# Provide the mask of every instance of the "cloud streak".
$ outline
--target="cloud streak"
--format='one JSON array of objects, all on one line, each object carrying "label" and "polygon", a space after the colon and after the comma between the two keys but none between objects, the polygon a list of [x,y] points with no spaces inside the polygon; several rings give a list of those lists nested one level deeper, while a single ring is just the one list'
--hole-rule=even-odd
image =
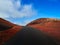
[{"label": "cloud streak", "polygon": [[21,18],[26,17],[30,17],[37,14],[36,10],[33,8],[33,4],[27,4],[23,5],[21,4],[21,0],[15,0],[17,1],[13,0],[0,0],[0,18],[12,18],[10,17],[15,18]]}]

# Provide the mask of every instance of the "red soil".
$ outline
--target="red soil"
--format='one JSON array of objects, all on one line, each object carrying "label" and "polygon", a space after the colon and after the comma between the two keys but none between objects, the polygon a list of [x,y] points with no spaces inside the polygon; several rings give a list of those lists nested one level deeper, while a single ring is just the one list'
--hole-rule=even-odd
[{"label": "red soil", "polygon": [[[17,25],[5,20],[1,18],[0,19],[0,24],[3,24],[1,25],[0,26],[0,45],[1,45],[7,41],[17,33],[22,27],[22,26]],[[4,26],[8,27],[11,26],[11,28],[7,29],[2,31],[1,28],[1,26],[5,27]]]},{"label": "red soil", "polygon": [[33,21],[26,26],[28,26],[38,29],[42,31],[48,35],[49,36],[56,40],[57,44],[58,42],[59,44],[60,45],[60,20],[48,18],[40,18],[42,19],[38,19],[34,21]]}]

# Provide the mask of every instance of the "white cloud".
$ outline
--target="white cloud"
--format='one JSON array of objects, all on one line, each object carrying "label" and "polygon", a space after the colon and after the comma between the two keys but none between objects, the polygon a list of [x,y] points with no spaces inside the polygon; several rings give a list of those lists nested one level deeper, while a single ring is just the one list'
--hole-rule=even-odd
[{"label": "white cloud", "polygon": [[0,18],[2,18],[6,19],[7,17],[7,21],[8,20],[16,24],[21,25],[25,25],[31,21],[32,20],[24,20],[23,23],[20,21],[15,21],[14,22],[8,18],[11,18],[14,20],[14,18],[17,19],[15,18],[20,18],[18,19],[26,17],[28,18],[32,16],[34,16],[38,13],[37,12],[34,8],[33,10],[33,4],[27,4],[23,5],[21,4],[21,0],[15,0],[17,1],[13,0],[0,0]]},{"label": "white cloud", "polygon": [[[21,4],[21,0],[15,0],[17,1],[11,0],[0,0],[0,17],[3,18],[8,18],[12,17],[13,18],[21,18],[26,17],[30,17],[34,15],[36,15],[37,12],[35,12],[37,11],[33,9],[33,4],[23,5]],[[19,11],[19,9],[20,9],[20,10]]]}]

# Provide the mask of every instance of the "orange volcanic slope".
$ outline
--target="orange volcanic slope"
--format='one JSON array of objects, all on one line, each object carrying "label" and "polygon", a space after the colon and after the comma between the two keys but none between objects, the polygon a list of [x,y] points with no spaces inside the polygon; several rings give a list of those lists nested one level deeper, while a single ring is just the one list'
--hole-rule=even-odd
[{"label": "orange volcanic slope", "polygon": [[23,27],[18,25],[17,25],[10,22],[1,18],[0,19],[0,45],[1,45],[7,41],[12,37],[19,31],[21,31],[19,30]]},{"label": "orange volcanic slope", "polygon": [[37,29],[38,29],[42,31],[48,35],[49,36],[56,40],[58,44],[59,43],[60,45],[60,20],[51,18],[41,18],[36,20],[35,20],[28,24],[26,25]]},{"label": "orange volcanic slope", "polygon": [[0,24],[1,24],[9,26],[14,26],[14,24],[4,19],[0,18]]}]

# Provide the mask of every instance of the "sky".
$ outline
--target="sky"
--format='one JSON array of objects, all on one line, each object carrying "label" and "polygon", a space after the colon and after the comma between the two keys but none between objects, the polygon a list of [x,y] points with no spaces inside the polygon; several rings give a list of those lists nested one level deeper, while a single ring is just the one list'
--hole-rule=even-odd
[{"label": "sky", "polygon": [[60,19],[60,0],[0,0],[0,18],[3,18],[15,24],[21,25],[25,25],[36,19],[41,18],[56,18]]}]

